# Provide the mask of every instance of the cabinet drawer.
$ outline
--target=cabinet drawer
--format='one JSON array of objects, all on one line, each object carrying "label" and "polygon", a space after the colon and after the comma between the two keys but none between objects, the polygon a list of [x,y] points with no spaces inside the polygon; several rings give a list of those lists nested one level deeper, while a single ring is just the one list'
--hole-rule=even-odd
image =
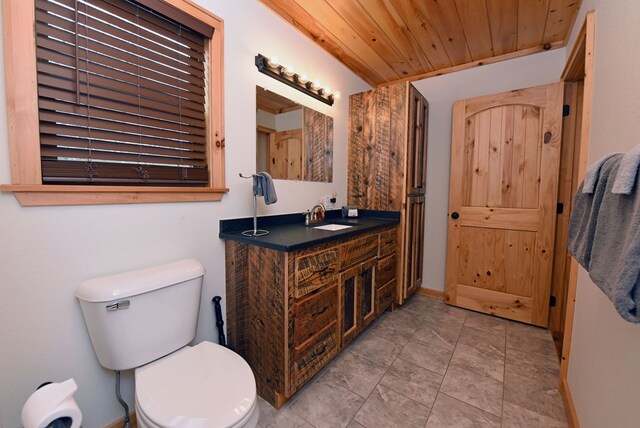
[{"label": "cabinet drawer", "polygon": [[336,285],[325,289],[296,303],[294,307],[294,314],[295,318],[294,329],[294,345],[298,346],[323,329],[333,321],[337,321],[338,311],[338,286]]},{"label": "cabinet drawer", "polygon": [[341,270],[359,262],[361,262],[377,256],[378,250],[378,235],[374,234],[360,239],[355,239],[340,246],[340,270]]},{"label": "cabinet drawer", "polygon": [[299,298],[324,286],[336,285],[338,281],[337,275],[339,260],[339,249],[335,247],[320,252],[299,257],[296,260],[295,298]]},{"label": "cabinet drawer", "polygon": [[381,259],[378,263],[377,278],[378,287],[380,288],[385,285],[390,281],[396,278],[396,255],[394,254]]},{"label": "cabinet drawer", "polygon": [[313,339],[303,346],[295,348],[294,359],[294,371],[293,382],[294,390],[301,386],[312,377],[338,353],[338,325],[337,321],[332,323],[323,330]]},{"label": "cabinet drawer", "polygon": [[377,303],[377,308],[376,312],[378,315],[385,311],[386,309],[390,307],[393,302],[395,298],[396,285],[396,281],[393,280],[378,290]]},{"label": "cabinet drawer", "polygon": [[396,251],[397,241],[397,229],[393,228],[395,229],[388,230],[381,233],[380,234],[379,252],[378,257],[382,258]]}]

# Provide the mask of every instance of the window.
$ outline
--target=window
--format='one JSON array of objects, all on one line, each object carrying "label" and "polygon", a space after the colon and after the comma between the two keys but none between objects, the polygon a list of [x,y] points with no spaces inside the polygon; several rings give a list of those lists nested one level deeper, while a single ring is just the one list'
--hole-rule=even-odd
[{"label": "window", "polygon": [[188,0],[5,0],[5,60],[12,174],[12,184],[2,186],[2,190],[12,191],[23,205],[220,200],[224,191],[224,157],[222,75],[222,21]]}]

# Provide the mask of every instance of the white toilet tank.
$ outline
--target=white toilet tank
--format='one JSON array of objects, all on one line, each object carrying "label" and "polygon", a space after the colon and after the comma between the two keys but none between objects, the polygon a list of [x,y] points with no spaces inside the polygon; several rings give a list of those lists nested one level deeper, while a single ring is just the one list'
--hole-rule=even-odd
[{"label": "white toilet tank", "polygon": [[201,263],[194,259],[186,259],[179,261],[144,269],[97,278],[83,282],[76,291],[75,296],[79,299],[86,325],[96,354],[101,365],[110,370],[123,370],[135,368],[164,356],[186,345],[195,338],[203,277],[205,270]]}]

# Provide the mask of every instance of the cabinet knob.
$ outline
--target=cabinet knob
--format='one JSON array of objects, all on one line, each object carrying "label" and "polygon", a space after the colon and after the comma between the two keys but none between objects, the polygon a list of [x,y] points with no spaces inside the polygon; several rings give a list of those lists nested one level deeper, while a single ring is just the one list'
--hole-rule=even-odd
[{"label": "cabinet knob", "polygon": [[460,216],[458,212],[454,212],[451,214],[451,218],[455,220],[459,218],[459,216]]}]

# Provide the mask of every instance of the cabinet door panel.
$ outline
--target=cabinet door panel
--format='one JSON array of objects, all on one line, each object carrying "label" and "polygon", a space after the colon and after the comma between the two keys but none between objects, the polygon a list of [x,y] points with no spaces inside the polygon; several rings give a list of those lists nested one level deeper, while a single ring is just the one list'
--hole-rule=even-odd
[{"label": "cabinet door panel", "polygon": [[421,196],[416,197],[409,197],[407,201],[407,206],[405,230],[405,234],[406,238],[405,245],[404,275],[405,281],[404,298],[414,293],[420,287],[423,273],[424,235],[424,208],[425,198]]},{"label": "cabinet door panel", "polygon": [[408,131],[408,148],[407,171],[407,194],[424,194],[426,185],[426,160],[427,138],[428,110],[428,104],[425,98],[410,84]]},{"label": "cabinet door panel", "polygon": [[340,274],[340,315],[341,321],[340,326],[341,342],[343,347],[351,341],[356,336],[357,324],[357,310],[358,296],[357,281],[359,274],[359,265]]},{"label": "cabinet door panel", "polygon": [[369,325],[375,318],[376,282],[376,259],[373,259],[360,265],[360,269],[358,285],[360,300],[358,319],[359,323],[358,330],[361,331]]}]

